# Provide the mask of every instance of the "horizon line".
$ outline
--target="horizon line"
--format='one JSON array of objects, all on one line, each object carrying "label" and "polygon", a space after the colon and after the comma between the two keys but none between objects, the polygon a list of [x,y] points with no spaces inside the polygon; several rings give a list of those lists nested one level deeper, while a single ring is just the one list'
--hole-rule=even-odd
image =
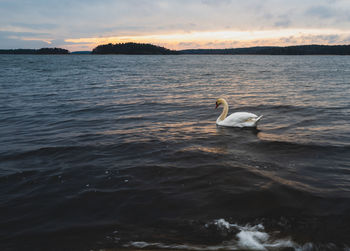
[{"label": "horizon line", "polygon": [[38,50],[46,48],[54,49],[55,48],[68,50],[70,53],[77,52],[92,52],[96,47],[111,44],[115,45],[120,44],[128,44],[132,43],[137,44],[148,44],[164,48],[173,51],[179,51],[200,50],[226,50],[239,49],[260,48],[273,48],[271,47],[280,48],[296,47],[305,46],[350,46],[350,42],[349,44],[319,44],[315,43],[309,44],[287,45],[288,46],[272,45],[258,45],[242,47],[237,47],[215,48],[200,48],[178,49],[169,49],[165,47],[158,44],[147,43],[139,42],[122,42],[118,43],[110,43],[100,44],[91,50],[81,50],[71,51],[63,47],[56,47],[58,46],[51,47],[29,48],[23,48],[1,49],[0,47],[0,51],[21,50]]}]

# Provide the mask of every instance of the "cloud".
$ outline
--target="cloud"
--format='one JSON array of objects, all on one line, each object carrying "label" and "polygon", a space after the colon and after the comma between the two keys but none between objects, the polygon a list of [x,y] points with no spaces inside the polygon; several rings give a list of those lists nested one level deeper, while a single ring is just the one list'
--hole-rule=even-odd
[{"label": "cloud", "polygon": [[[283,32],[290,29],[297,30],[320,30],[324,29],[346,31],[350,31],[350,1],[342,0],[296,0],[292,1],[270,0],[247,0],[243,1],[223,0],[154,0],[150,1],[146,0],[45,0],[0,0],[0,32],[32,32],[30,38],[40,41],[52,41],[52,45],[60,44],[66,46],[76,46],[77,43],[67,42],[68,39],[91,38],[157,36],[162,35],[204,33],[221,31],[234,32],[251,32],[275,30],[280,30],[281,34],[274,38],[286,37]],[[217,40],[208,41],[220,45],[220,41],[227,41],[226,45],[241,40],[237,38],[227,40],[224,36]],[[7,46],[9,37],[6,35],[6,41],[0,40],[0,48]],[[174,41],[173,44],[188,43],[193,41]],[[24,39],[25,35],[16,34],[17,38]],[[194,41],[202,45],[207,41]],[[81,43],[82,47],[88,44]]]},{"label": "cloud", "polygon": [[315,16],[321,18],[327,18],[334,17],[337,13],[338,12],[328,6],[313,6],[309,8],[305,11],[306,16],[307,15]]},{"label": "cloud", "polygon": [[27,40],[22,39],[21,36],[26,35],[24,36],[29,36],[36,37],[34,36],[38,34],[25,33],[27,34],[12,32],[14,33],[8,32],[2,32],[0,31],[1,50],[2,49],[13,49],[22,48],[26,49],[37,48],[47,47],[51,44],[49,42],[41,40],[42,39],[35,39],[35,38]]},{"label": "cloud", "polygon": [[287,28],[288,27],[291,25],[291,20],[287,17],[289,16],[280,16],[276,22],[275,20],[274,26],[277,27]]},{"label": "cloud", "polygon": [[210,6],[217,6],[228,5],[232,3],[232,0],[202,0],[202,3]]},{"label": "cloud", "polygon": [[16,27],[21,27],[25,29],[36,30],[41,31],[39,30],[44,30],[55,29],[59,26],[57,24],[41,23],[19,23],[13,22],[15,23],[10,23],[11,26]]},{"label": "cloud", "polygon": [[7,31],[0,31],[0,35],[2,35],[4,37],[37,37],[48,36],[49,34],[49,33],[31,32],[25,32]]},{"label": "cloud", "polygon": [[47,47],[51,45],[51,39],[47,38],[51,35],[49,33],[37,32],[22,32],[0,31],[0,36],[1,46],[0,48],[4,49],[21,48],[36,48]]}]

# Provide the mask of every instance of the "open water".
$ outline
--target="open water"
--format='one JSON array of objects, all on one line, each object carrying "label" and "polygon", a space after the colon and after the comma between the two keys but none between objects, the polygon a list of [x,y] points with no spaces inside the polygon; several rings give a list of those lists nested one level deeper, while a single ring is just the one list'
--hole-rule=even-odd
[{"label": "open water", "polygon": [[[15,55],[0,55],[0,250],[55,250],[152,249],[229,250],[350,250],[350,56],[179,56]],[[230,112],[245,111],[264,116],[256,129],[219,128],[214,123],[222,110],[214,110],[217,97],[225,97],[230,106]]]}]

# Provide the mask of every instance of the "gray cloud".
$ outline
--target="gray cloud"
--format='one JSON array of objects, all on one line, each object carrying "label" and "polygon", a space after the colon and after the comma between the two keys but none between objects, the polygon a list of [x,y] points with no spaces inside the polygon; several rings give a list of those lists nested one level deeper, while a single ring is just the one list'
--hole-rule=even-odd
[{"label": "gray cloud", "polygon": [[278,20],[276,22],[275,20],[274,26],[279,27],[281,27],[286,28],[290,26],[291,22],[291,20],[286,16],[280,16]]},{"label": "gray cloud", "polygon": [[0,42],[1,47],[0,48],[3,49],[13,49],[22,48],[26,49],[31,48],[39,48],[51,46],[48,43],[40,40],[23,40],[16,38],[12,38],[8,36],[8,33],[0,32],[0,38],[1,44]]},{"label": "gray cloud", "polygon": [[202,3],[208,5],[213,6],[228,5],[232,3],[232,0],[202,0]]},{"label": "gray cloud", "polygon": [[305,11],[306,16],[307,15],[315,16],[317,17],[322,18],[326,18],[335,17],[333,16],[337,15],[337,11],[336,11],[329,6],[313,6],[309,8]]},{"label": "gray cloud", "polygon": [[40,37],[49,35],[49,33],[32,32],[20,32],[4,31],[0,31],[0,35],[3,37],[14,37],[12,36],[21,37]]},{"label": "gray cloud", "polygon": [[58,28],[59,25],[55,24],[41,23],[19,23],[13,22],[15,23],[10,23],[11,26],[17,27],[28,28],[34,30],[43,30],[54,29]]},{"label": "gray cloud", "polygon": [[[11,32],[32,32],[31,36],[36,38],[49,37],[55,41],[63,41],[68,38],[145,35],[175,33],[199,31],[235,30],[243,31],[282,29],[330,29],[349,30],[350,24],[350,1],[338,0],[296,0],[292,1],[270,0],[247,0],[243,1],[233,0],[137,0],[41,0],[0,0],[0,30]],[[0,48],[8,45],[8,37],[3,32],[0,42]],[[22,40],[17,42],[22,45]]]}]

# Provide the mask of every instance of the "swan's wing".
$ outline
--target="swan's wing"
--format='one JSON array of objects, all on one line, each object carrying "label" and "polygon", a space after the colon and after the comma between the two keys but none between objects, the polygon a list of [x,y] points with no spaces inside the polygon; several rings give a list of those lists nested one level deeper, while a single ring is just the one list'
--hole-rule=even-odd
[{"label": "swan's wing", "polygon": [[227,117],[225,120],[232,122],[241,123],[246,122],[253,119],[257,118],[258,116],[252,113],[244,112],[236,112]]},{"label": "swan's wing", "polygon": [[259,120],[257,115],[253,114],[254,113],[242,112],[237,112],[232,114],[223,120],[219,125],[229,126],[246,127],[246,126],[249,127],[255,126],[257,121]]}]

